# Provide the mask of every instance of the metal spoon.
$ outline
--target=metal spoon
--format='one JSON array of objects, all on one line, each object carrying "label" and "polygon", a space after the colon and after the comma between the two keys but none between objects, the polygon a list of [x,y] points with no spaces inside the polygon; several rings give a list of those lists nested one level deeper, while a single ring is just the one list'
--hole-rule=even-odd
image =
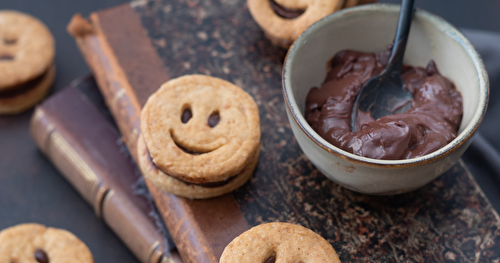
[{"label": "metal spoon", "polygon": [[414,0],[403,0],[401,8],[392,52],[385,69],[378,75],[371,78],[363,84],[357,96],[353,106],[353,110],[351,116],[351,129],[354,133],[358,109],[364,112],[370,112],[372,117],[376,120],[381,117],[388,115],[407,112],[411,107],[411,101],[413,97],[411,93],[403,89],[403,82],[401,78],[401,70],[408,37],[414,10]]}]

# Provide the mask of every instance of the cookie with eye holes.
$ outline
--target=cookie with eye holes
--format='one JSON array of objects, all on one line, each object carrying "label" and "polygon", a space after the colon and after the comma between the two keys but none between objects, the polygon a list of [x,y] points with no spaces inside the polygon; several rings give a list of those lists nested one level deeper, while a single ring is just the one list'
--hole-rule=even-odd
[{"label": "cookie with eye holes", "polygon": [[0,10],[0,114],[13,114],[21,112],[33,106],[46,96],[53,82],[55,74],[54,58],[55,54],[55,46],[53,36],[45,25],[37,19],[29,15],[15,11],[5,10]]},{"label": "cookie with eye holes", "polygon": [[322,237],[309,229],[298,225],[287,223],[276,222],[263,224],[254,227],[238,236],[227,245],[222,254],[219,263],[253,263],[257,262],[262,263],[309,262],[334,263],[340,263],[338,256],[332,246]]},{"label": "cookie with eye holes", "polygon": [[263,30],[272,43],[283,48],[289,48],[293,42],[298,38],[303,31],[315,22],[324,17],[342,8],[345,0],[247,0],[247,4],[252,17]]},{"label": "cookie with eye holes", "polygon": [[[154,166],[163,173],[187,184],[194,184],[204,187],[211,185],[218,185],[222,182],[228,182],[237,175],[248,174],[243,170],[255,167],[255,163],[260,147],[260,123],[257,106],[252,97],[242,89],[227,81],[213,77],[201,75],[186,75],[166,82],[149,98],[141,112],[141,125],[142,135],[148,152]],[[243,177],[239,177],[233,180],[235,184]],[[140,161],[141,170],[145,162]],[[145,155],[143,150],[139,155]],[[139,152],[142,147],[138,146]]]},{"label": "cookie with eye holes", "polygon": [[5,229],[0,232],[0,263],[68,263],[72,262],[87,263],[94,263],[92,254],[86,245],[74,235],[68,231],[61,229],[46,227],[42,225],[33,223],[27,223],[10,227]]}]

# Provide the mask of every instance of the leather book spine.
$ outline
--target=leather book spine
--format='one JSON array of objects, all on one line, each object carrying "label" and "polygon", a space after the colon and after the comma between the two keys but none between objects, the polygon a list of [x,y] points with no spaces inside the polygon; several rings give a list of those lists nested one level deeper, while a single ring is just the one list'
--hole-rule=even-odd
[{"label": "leather book spine", "polygon": [[132,187],[137,178],[133,163],[122,154],[117,143],[120,137],[113,126],[109,123],[105,119],[77,88],[70,87],[51,97],[35,109],[30,126],[33,139],[44,154],[92,207],[98,217],[102,218],[139,260],[146,263],[173,262],[181,262],[179,256],[164,250],[169,247],[152,219],[148,214],[151,208],[145,199],[141,201],[142,197],[134,195]]},{"label": "leather book spine", "polygon": [[[114,117],[125,143],[134,159],[137,160],[137,151],[136,147],[137,139],[140,134],[140,112],[149,95],[164,82],[169,79],[167,72],[151,45],[149,39],[140,25],[138,17],[129,5],[123,5],[109,9],[92,13],[89,20],[84,19],[78,14],[74,16],[68,26],[68,31],[75,39],[78,46],[94,75],[108,107]],[[240,213],[237,205],[230,195],[198,202],[168,194],[162,191],[146,179],[146,185],[151,193],[184,262],[189,263],[217,263],[224,248],[233,238],[250,227]],[[193,206],[192,203],[203,203],[210,202],[224,203],[227,209],[210,209],[206,211],[202,208]],[[210,221],[201,229],[199,217],[214,218],[225,218],[225,227],[220,221],[214,222]],[[111,47],[110,42],[119,42],[121,45]],[[210,203],[203,207],[221,207]],[[226,214],[227,210],[236,215],[231,217]],[[111,30],[117,27],[128,29],[126,30]],[[139,87],[141,91],[139,95],[136,91]],[[146,60],[139,63],[134,60]],[[228,232],[226,226],[232,226]]]}]

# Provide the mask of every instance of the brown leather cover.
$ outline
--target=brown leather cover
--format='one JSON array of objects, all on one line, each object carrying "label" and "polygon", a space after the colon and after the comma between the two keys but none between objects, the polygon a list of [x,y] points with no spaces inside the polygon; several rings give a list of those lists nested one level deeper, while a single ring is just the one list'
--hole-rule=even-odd
[{"label": "brown leather cover", "polygon": [[233,238],[252,226],[271,221],[285,221],[303,225],[322,235],[334,246],[342,262],[395,262],[402,261],[441,262],[449,258],[465,261],[473,261],[477,251],[482,251],[481,260],[494,259],[500,255],[500,245],[486,240],[500,240],[500,219],[461,162],[434,181],[418,190],[398,196],[378,197],[363,195],[350,191],[325,178],[304,155],[293,136],[286,115],[280,87],[282,62],[287,51],[272,46],[250,16],[244,0],[221,1],[215,0],[138,0],[131,3],[92,13],[88,21],[76,15],[68,28],[75,38],[84,57],[94,73],[107,104],[116,120],[124,140],[136,160],[136,141],[140,132],[139,113],[147,98],[166,80],[186,74],[203,73],[228,80],[245,89],[256,100],[261,118],[262,149],[257,168],[251,180],[231,194],[205,200],[189,200],[163,192],[146,180],[148,186],[184,261],[217,263],[224,248]]},{"label": "brown leather cover", "polygon": [[[147,99],[161,84],[169,79],[168,75],[139,22],[139,19],[129,5],[122,5],[114,8],[97,12],[91,14],[90,19],[94,34],[74,35],[78,45],[94,74],[109,108],[116,120],[125,142],[135,160],[137,160],[136,142],[140,132],[139,119],[141,107]],[[217,262],[224,248],[231,240],[249,227],[232,195],[228,194],[221,197],[200,201],[195,201],[165,193],[146,180],[147,185],[155,200],[157,206],[161,213],[184,262]],[[114,30],[119,27],[127,30]],[[128,37],[132,35],[140,37]]]},{"label": "brown leather cover", "polygon": [[102,218],[129,248],[141,262],[153,263],[164,262],[181,262],[178,256],[172,255],[170,251],[174,246],[164,239],[158,230],[153,219],[148,215],[152,208],[145,197],[134,194],[133,187],[139,178],[134,164],[122,151],[119,144],[120,136],[116,130],[99,112],[90,101],[77,87],[84,85],[96,85],[91,78],[86,78],[79,82],[73,82],[77,86],[67,88],[48,99],[42,104],[36,108],[31,121],[31,130],[32,136],[41,150],[93,208],[97,216]]}]

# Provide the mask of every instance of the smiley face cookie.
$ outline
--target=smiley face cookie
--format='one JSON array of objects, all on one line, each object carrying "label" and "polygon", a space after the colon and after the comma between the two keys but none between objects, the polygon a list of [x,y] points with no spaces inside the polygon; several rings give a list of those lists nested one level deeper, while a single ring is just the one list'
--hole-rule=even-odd
[{"label": "smiley face cookie", "polygon": [[253,18],[264,31],[267,37],[276,45],[287,48],[298,38],[303,31],[315,22],[324,17],[342,8],[345,0],[247,0],[247,4],[250,12]]},{"label": "smiley face cookie", "polygon": [[148,100],[141,112],[141,121],[142,139],[138,140],[139,165],[144,175],[165,191],[192,198],[206,198],[229,192],[242,185],[251,175],[256,165],[260,150],[260,123],[257,106],[251,96],[238,87],[226,81],[214,77],[199,75],[188,75],[166,82]]},{"label": "smiley face cookie", "polygon": [[87,263],[93,263],[94,261],[91,252],[84,243],[71,233],[65,230],[53,228],[48,228],[39,224],[29,223],[15,226],[5,229],[0,232],[0,263],[68,263],[72,262]]},{"label": "smiley face cookie", "polygon": [[301,226],[293,224],[276,222],[258,225],[243,233],[226,246],[219,261],[221,263],[249,263],[260,262],[264,263],[285,262],[309,262],[340,263],[338,256],[333,248],[324,238],[312,231]]},{"label": "smiley face cookie", "polygon": [[53,36],[45,25],[37,19],[31,16],[15,11],[0,11],[0,114],[13,114],[21,112],[31,107],[44,98],[53,82],[55,74],[54,58],[55,54],[54,41]]}]

